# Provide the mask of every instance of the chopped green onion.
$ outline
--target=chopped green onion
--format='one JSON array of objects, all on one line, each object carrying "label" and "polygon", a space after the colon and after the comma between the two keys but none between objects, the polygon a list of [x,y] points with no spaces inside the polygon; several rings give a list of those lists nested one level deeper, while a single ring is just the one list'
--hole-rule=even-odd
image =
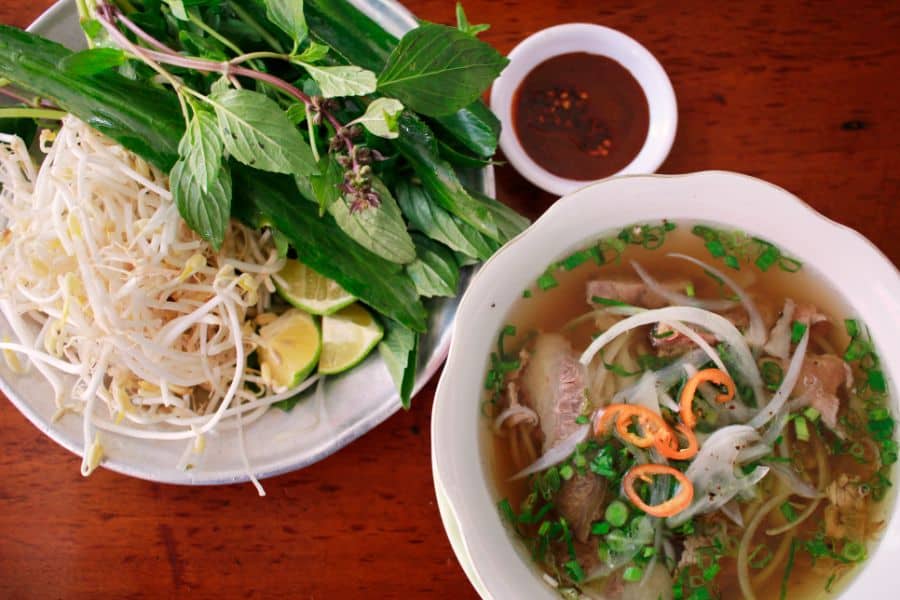
[{"label": "chopped green onion", "polygon": [[776,391],[780,386],[784,377],[784,372],[782,366],[773,360],[767,360],[762,363],[761,368],[761,374],[764,382],[767,388],[772,391]]},{"label": "chopped green onion", "polygon": [[522,293],[522,297],[525,298],[530,298],[532,297],[532,293],[530,289],[525,289]]},{"label": "chopped green onion", "polygon": [[582,425],[587,424],[588,424],[590,420],[588,416],[584,415],[579,415],[575,420],[576,424]]},{"label": "chopped green onion", "polygon": [[719,572],[721,568],[718,562],[713,562],[711,565],[703,570],[703,579],[708,582],[713,580]]},{"label": "chopped green onion", "polygon": [[842,553],[843,558],[852,562],[858,562],[864,560],[867,554],[865,545],[859,542],[853,541],[848,541],[844,546]]},{"label": "chopped green onion", "polygon": [[778,265],[781,270],[792,273],[799,271],[802,267],[802,263],[797,260],[782,256],[778,261]]},{"label": "chopped green onion", "polygon": [[685,288],[685,292],[688,297],[695,297],[696,294],[694,286],[692,283],[688,283]]},{"label": "chopped green onion", "polygon": [[767,271],[780,257],[780,251],[773,245],[769,244],[766,248],[757,258],[755,262],[756,266],[763,272]]},{"label": "chopped green onion", "polygon": [[786,502],[781,505],[780,510],[782,514],[788,522],[793,522],[797,520],[797,514],[793,506],[788,502]]},{"label": "chopped green onion", "polygon": [[606,541],[611,551],[617,553],[624,552],[631,545],[632,541],[621,529],[613,529],[606,537]]},{"label": "chopped green onion", "polygon": [[636,582],[640,581],[643,575],[643,568],[636,566],[631,566],[626,568],[623,575],[623,579],[627,582]]},{"label": "chopped green onion", "polygon": [[660,334],[656,333],[655,328],[651,332],[652,337],[659,339],[664,339],[672,336],[676,333],[673,329]]},{"label": "chopped green onion", "polygon": [[811,422],[815,422],[819,419],[821,415],[819,411],[813,407],[808,407],[803,411],[803,415]]},{"label": "chopped green onion", "polygon": [[794,419],[795,431],[798,441],[808,442],[810,438],[810,433],[808,427],[807,420],[801,415],[799,415]]},{"label": "chopped green onion", "polygon": [[505,520],[512,524],[515,524],[517,520],[513,509],[508,499],[502,499],[498,504],[498,508]]},{"label": "chopped green onion", "polygon": [[851,338],[855,338],[860,334],[859,324],[857,320],[853,319],[846,319],[844,322],[847,333]]},{"label": "chopped green onion", "polygon": [[574,269],[587,261],[592,256],[586,251],[578,251],[569,256],[561,261],[560,265],[567,271],[570,271]]},{"label": "chopped green onion", "polygon": [[629,514],[627,506],[619,500],[615,500],[608,505],[605,512],[605,518],[613,527],[622,527],[627,522]]},{"label": "chopped green onion", "polygon": [[718,258],[722,257],[726,255],[726,251],[722,243],[716,239],[708,241],[705,245],[708,250],[713,257]]},{"label": "chopped green onion", "polygon": [[837,575],[836,573],[832,573],[828,579],[825,586],[825,591],[830,593],[832,591],[832,587]]},{"label": "chopped green onion", "polygon": [[546,291],[553,288],[557,287],[559,284],[555,277],[549,272],[540,276],[537,280],[537,285],[542,291]]},{"label": "chopped green onion", "polygon": [[735,270],[739,270],[740,266],[739,262],[736,256],[732,255],[727,255],[724,259],[724,263],[729,267]]},{"label": "chopped green onion", "polygon": [[653,557],[656,553],[656,549],[652,546],[647,546],[643,548],[642,554],[643,558],[649,558]]},{"label": "chopped green onion", "polygon": [[800,342],[807,329],[807,325],[804,324],[797,321],[792,322],[791,338],[791,342],[795,344]]},{"label": "chopped green onion", "polygon": [[794,565],[797,542],[796,538],[793,538],[791,542],[786,567],[782,579],[780,591],[780,600],[786,600],[788,582]]},{"label": "chopped green onion", "polygon": [[881,370],[873,369],[867,372],[868,385],[871,390],[878,393],[886,393],[886,384],[883,372]]},{"label": "chopped green onion", "polygon": [[764,544],[759,544],[750,554],[748,558],[750,566],[755,569],[762,569],[770,563],[773,557],[772,551]]},{"label": "chopped green onion", "polygon": [[610,523],[606,521],[600,521],[602,522],[597,522],[592,525],[591,532],[594,535],[604,535],[608,534],[611,529]]},{"label": "chopped green onion", "polygon": [[567,573],[572,580],[576,583],[580,583],[584,578],[584,573],[582,567],[578,561],[573,559],[565,563],[564,567],[565,567]]},{"label": "chopped green onion", "polygon": [[560,468],[559,473],[562,479],[568,481],[574,476],[574,472],[573,468],[569,465],[565,465]]},{"label": "chopped green onion", "polygon": [[865,456],[865,448],[862,444],[858,442],[854,442],[850,447],[848,451],[851,456],[858,461],[863,461]]}]

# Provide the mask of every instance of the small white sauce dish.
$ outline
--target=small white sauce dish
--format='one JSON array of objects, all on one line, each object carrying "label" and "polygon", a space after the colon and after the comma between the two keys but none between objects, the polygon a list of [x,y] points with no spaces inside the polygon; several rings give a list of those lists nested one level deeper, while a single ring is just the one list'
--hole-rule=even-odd
[{"label": "small white sauce dish", "polygon": [[664,68],[646,48],[630,37],[618,31],[599,25],[583,23],[572,23],[550,27],[531,35],[516,46],[509,55],[510,63],[493,85],[490,102],[492,110],[502,121],[500,145],[506,157],[517,171],[533,184],[553,194],[564,195],[586,185],[590,181],[562,178],[548,171],[535,162],[524,150],[513,127],[513,105],[515,93],[522,81],[535,67],[549,59],[562,54],[581,52],[600,55],[613,59],[627,69],[641,86],[649,106],[649,128],[644,144],[637,156],[615,175],[638,174],[649,174],[656,171],[669,153],[676,133],[678,116],[674,90]]},{"label": "small white sauce dish", "polygon": [[[822,216],[792,194],[765,181],[734,173],[711,171],[686,175],[613,177],[588,186],[557,201],[539,220],[485,263],[464,295],[457,314],[449,356],[437,389],[432,416],[432,461],[436,492],[444,525],[458,559],[482,598],[500,600],[515,598],[554,600],[559,598],[533,565],[525,546],[505,527],[496,504],[501,497],[493,482],[492,457],[485,439],[488,425],[481,411],[488,360],[509,310],[548,265],[600,238],[635,223],[658,222],[665,219],[677,224],[704,221],[734,228],[770,241],[820,275],[847,303],[851,311],[869,327],[884,371],[891,386],[892,410],[896,416],[900,375],[900,272],[876,247],[859,234]],[[840,595],[841,600],[895,597],[886,591],[897,581],[897,558],[900,554],[900,520],[897,494],[886,499],[885,512],[890,515],[880,541]]]}]

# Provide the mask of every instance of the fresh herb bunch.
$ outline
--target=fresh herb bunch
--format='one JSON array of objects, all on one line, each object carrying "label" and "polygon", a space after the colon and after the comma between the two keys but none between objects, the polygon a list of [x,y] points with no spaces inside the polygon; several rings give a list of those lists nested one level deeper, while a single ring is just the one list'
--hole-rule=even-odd
[{"label": "fresh herb bunch", "polygon": [[[81,23],[91,48],[75,54],[50,41],[7,27],[0,27],[0,89],[24,102],[15,112],[0,116],[50,119],[71,113],[170,174],[172,194],[184,220],[216,248],[222,243],[229,218],[236,217],[254,226],[271,228],[282,254],[290,251],[313,269],[336,281],[383,316],[388,333],[381,349],[406,402],[412,389],[417,334],[426,330],[427,314],[422,298],[455,295],[462,267],[484,259],[527,225],[527,221],[498,202],[465,187],[467,170],[491,164],[500,124],[478,99],[508,61],[476,36],[487,27],[470,24],[461,7],[457,7],[458,28],[424,22],[397,41],[345,0],[130,0],[80,0]],[[16,127],[33,136],[29,122],[16,121]],[[27,93],[11,92],[9,82]],[[30,101],[27,91],[44,100]]]}]

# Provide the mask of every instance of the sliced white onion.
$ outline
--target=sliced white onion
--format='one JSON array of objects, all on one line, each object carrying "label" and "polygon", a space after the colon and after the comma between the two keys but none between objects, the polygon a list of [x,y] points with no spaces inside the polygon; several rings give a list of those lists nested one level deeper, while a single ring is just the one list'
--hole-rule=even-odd
[{"label": "sliced white onion", "polygon": [[749,421],[748,425],[755,429],[759,429],[772,419],[781,409],[792,392],[799,378],[806,353],[809,340],[809,328],[807,328],[795,351],[783,380],[779,388],[766,406]]},{"label": "sliced white onion", "polygon": [[719,509],[738,494],[755,486],[768,472],[768,467],[758,467],[747,476],[739,476],[737,468],[738,456],[743,449],[759,441],[760,435],[752,428],[745,425],[731,425],[719,429],[707,438],[685,473],[694,488],[694,498],[690,507],[678,514],[668,518],[666,523],[671,527],[676,527],[696,515],[711,512]]},{"label": "sliced white onion", "polygon": [[506,420],[516,417],[523,417],[525,420],[533,425],[539,424],[539,418],[536,412],[527,406],[517,404],[508,407],[497,416],[494,422],[493,427],[495,432],[499,432]]},{"label": "sliced white onion", "polygon": [[786,484],[793,494],[806,498],[813,499],[821,497],[821,493],[817,489],[807,482],[800,479],[794,470],[787,467],[781,464],[772,464],[770,467],[773,473]]},{"label": "sliced white onion", "polygon": [[743,517],[738,504],[735,500],[731,500],[723,505],[721,508],[722,513],[734,522],[738,527],[743,528],[744,524]]},{"label": "sliced white onion", "polygon": [[732,308],[737,304],[734,301],[722,299],[701,299],[677,292],[665,287],[655,279],[644,269],[636,261],[632,260],[631,264],[640,278],[644,283],[648,289],[666,300],[673,305],[691,306],[707,310],[716,311],[728,310]]},{"label": "sliced white onion", "polygon": [[761,316],[754,302],[742,287],[722,272],[698,259],[684,254],[676,253],[669,253],[668,256],[685,260],[703,268],[710,273],[719,278],[736,293],[748,314],[749,320],[749,327],[747,335],[747,340],[750,345],[756,348],[763,346],[766,342],[767,332]]},{"label": "sliced white onion", "polygon": [[536,461],[510,478],[510,480],[517,480],[537,472],[545,470],[562,462],[575,452],[577,446],[587,439],[590,429],[590,425],[582,425],[568,436],[560,441],[546,452]]},{"label": "sliced white onion", "polygon": [[790,350],[793,317],[796,306],[793,300],[788,297],[785,302],[781,315],[770,333],[769,339],[763,348],[765,352],[772,356],[784,359],[788,358]]},{"label": "sliced white onion", "polygon": [[643,311],[620,321],[594,340],[580,357],[580,363],[587,365],[600,350],[613,339],[625,332],[638,327],[658,322],[665,322],[671,325],[674,320],[701,326],[715,335],[733,350],[741,374],[751,386],[758,402],[765,398],[763,385],[756,363],[744,337],[731,322],[718,314],[698,308],[677,306]]}]

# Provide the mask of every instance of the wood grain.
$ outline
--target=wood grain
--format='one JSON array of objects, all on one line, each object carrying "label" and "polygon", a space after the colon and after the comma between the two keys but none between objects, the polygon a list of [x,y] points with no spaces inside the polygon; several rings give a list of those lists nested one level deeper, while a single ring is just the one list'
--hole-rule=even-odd
[{"label": "wood grain", "polygon": [[[461,598],[476,597],[453,556],[438,517],[431,478],[429,425],[434,382],[415,398],[413,410],[400,413],[348,448],[312,467],[264,482],[270,496],[260,500],[250,485],[191,489],[143,482],[101,470],[85,481],[78,472],[78,460],[45,437],[4,400],[0,409],[0,596],[13,598],[150,597],[214,596],[328,598]],[[469,0],[466,4],[471,21],[494,24],[483,37],[506,53],[526,35],[552,24],[577,21],[601,23],[634,36],[659,58],[671,77],[679,101],[680,121],[674,148],[660,172],[681,173],[706,169],[737,170],[767,179],[795,193],[824,214],[865,234],[896,264],[900,258],[900,64],[900,4],[888,2],[676,2],[511,1]],[[508,166],[498,169],[499,197],[535,218],[555,199],[529,185]],[[4,0],[0,6],[0,22],[24,27],[51,3],[46,0]],[[408,4],[421,18],[450,23],[453,5],[445,0],[409,0]]]}]

